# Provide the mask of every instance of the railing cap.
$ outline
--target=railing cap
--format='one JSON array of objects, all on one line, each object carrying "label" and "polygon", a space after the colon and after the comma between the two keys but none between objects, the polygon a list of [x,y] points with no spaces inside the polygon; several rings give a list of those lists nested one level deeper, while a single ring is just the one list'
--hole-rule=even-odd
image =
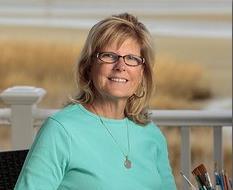
[{"label": "railing cap", "polygon": [[41,101],[41,100],[46,93],[46,92],[44,89],[31,86],[13,86],[15,87],[11,87],[5,90],[0,94],[0,98],[7,104],[13,105],[11,104],[20,105],[25,105],[35,104]]}]

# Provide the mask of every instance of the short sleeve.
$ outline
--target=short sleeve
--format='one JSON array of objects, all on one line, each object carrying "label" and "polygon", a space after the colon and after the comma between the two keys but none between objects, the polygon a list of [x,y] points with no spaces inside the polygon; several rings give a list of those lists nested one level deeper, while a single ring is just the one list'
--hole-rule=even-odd
[{"label": "short sleeve", "polygon": [[67,169],[69,163],[70,147],[70,137],[64,127],[56,120],[50,117],[43,124],[37,135],[31,148],[28,154],[22,169],[15,187],[15,190],[54,190],[58,188],[60,184]]}]

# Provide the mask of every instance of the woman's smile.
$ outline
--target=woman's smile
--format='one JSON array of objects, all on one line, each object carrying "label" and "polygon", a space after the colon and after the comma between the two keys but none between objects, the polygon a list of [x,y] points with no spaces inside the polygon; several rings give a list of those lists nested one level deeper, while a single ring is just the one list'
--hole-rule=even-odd
[{"label": "woman's smile", "polygon": [[108,77],[109,80],[113,82],[122,83],[126,83],[129,81],[125,78],[117,77]]}]

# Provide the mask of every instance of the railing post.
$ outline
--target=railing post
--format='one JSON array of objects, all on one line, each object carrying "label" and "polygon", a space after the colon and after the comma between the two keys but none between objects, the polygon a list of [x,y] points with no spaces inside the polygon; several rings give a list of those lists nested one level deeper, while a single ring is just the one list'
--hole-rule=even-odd
[{"label": "railing post", "polygon": [[213,139],[214,155],[213,154],[214,159],[214,163],[218,164],[217,165],[217,169],[220,171],[222,171],[223,167],[223,152],[222,135],[222,126],[218,126],[214,127]]},{"label": "railing post", "polygon": [[[188,179],[190,179],[190,175],[191,157],[190,140],[190,128],[188,127],[181,127],[181,169],[182,171]],[[184,180],[182,178],[182,190],[188,190],[190,188],[188,183]]]},{"label": "railing post", "polygon": [[12,149],[16,150],[21,149],[28,149],[33,141],[34,136],[33,121],[33,110],[36,106],[36,105],[42,98],[45,94],[46,92],[44,89],[27,86],[16,86],[7,89],[0,94],[0,96],[5,103],[10,105],[11,109],[11,137]]}]

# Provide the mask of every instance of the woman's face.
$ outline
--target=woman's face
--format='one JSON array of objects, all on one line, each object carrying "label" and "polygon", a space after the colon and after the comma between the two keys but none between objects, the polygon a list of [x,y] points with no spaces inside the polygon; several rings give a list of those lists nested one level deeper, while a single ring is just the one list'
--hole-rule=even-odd
[{"label": "woman's face", "polygon": [[[95,87],[99,94],[103,98],[118,99],[122,99],[126,100],[136,91],[142,80],[143,74],[143,65],[134,66],[134,67],[126,65],[122,57],[116,62],[111,64],[102,62],[97,57],[97,62],[92,64],[91,73],[91,78]],[[101,52],[112,52],[122,56],[130,54],[140,56],[140,47],[138,43],[134,40],[130,38],[130,39],[125,40],[121,46],[117,48],[117,43],[113,43],[101,50]]]}]

